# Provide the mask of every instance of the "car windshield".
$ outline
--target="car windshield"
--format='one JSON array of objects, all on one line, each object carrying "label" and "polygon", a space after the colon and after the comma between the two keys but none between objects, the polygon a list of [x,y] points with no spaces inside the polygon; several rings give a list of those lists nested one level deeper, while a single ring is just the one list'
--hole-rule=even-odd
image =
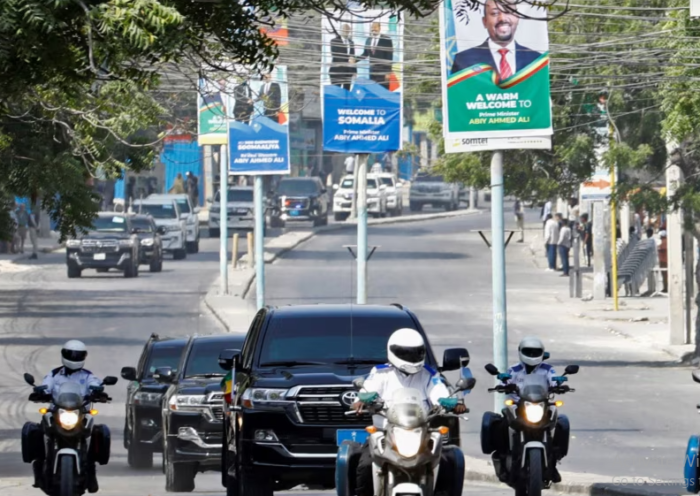
[{"label": "car windshield", "polygon": [[377,181],[374,179],[367,179],[367,188],[370,189],[375,189],[379,186],[377,186]]},{"label": "car windshield", "polygon": [[218,359],[221,352],[226,349],[231,349],[240,348],[240,345],[231,345],[218,339],[213,341],[207,340],[195,341],[189,355],[187,363],[185,367],[185,377],[214,375],[219,376],[223,376],[224,374],[218,363]]},{"label": "car windshield", "polygon": [[[229,189],[227,195],[227,202],[253,202],[253,189]],[[214,201],[216,203],[220,203],[220,192],[217,191]]]},{"label": "car windshield", "polygon": [[93,220],[93,230],[99,232],[126,232],[127,228],[126,219],[121,216],[115,216],[111,217],[99,217]]},{"label": "car windshield", "polygon": [[173,204],[168,203],[166,204],[140,204],[135,206],[136,212],[142,211],[141,212],[150,214],[154,219],[170,219],[177,218],[177,212]]},{"label": "car windshield", "polygon": [[[340,186],[340,188],[345,189],[352,189],[353,187],[354,180],[351,178],[350,178],[343,180],[343,181]],[[368,177],[367,182],[367,187],[370,189],[376,189],[377,187],[377,183],[375,179],[369,179]]]},{"label": "car windshield", "polygon": [[154,346],[148,363],[146,367],[144,376],[147,378],[151,378],[156,369],[160,367],[170,367],[173,371],[174,375],[176,373],[184,346],[184,343],[180,342],[179,344],[163,342],[164,343],[159,343]]},{"label": "car windshield", "polygon": [[445,182],[443,176],[439,176],[427,175],[419,174],[415,179],[416,182]]},{"label": "car windshield", "polygon": [[[312,362],[334,363],[340,361],[348,361],[352,355],[358,361],[378,364],[387,362],[387,342],[392,333],[401,328],[415,329],[416,325],[408,315],[402,316],[393,315],[385,316],[355,316],[351,322],[349,315],[316,317],[287,315],[271,319],[264,341],[259,361],[261,367],[269,363]],[[425,362],[433,362],[429,352]],[[323,346],[317,345],[322,338]]]},{"label": "car windshield", "polygon": [[183,198],[180,198],[176,200],[181,214],[186,214],[190,213],[190,209],[189,204],[187,199]]},{"label": "car windshield", "polygon": [[389,177],[381,177],[382,184],[389,186],[393,186],[394,184],[393,178]]},{"label": "car windshield", "polygon": [[141,218],[133,218],[132,221],[132,226],[140,232],[143,233],[150,233],[154,232],[153,226],[150,220]]},{"label": "car windshield", "polygon": [[279,183],[276,194],[286,196],[305,195],[309,195],[317,193],[318,189],[315,181],[309,180],[283,180]]}]

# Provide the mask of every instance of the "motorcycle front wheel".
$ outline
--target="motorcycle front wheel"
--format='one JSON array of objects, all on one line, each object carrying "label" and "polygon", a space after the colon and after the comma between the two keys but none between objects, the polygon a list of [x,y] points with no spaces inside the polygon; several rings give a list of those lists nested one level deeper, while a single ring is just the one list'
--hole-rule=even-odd
[{"label": "motorcycle front wheel", "polygon": [[74,496],[75,478],[74,480],[75,468],[75,459],[71,456],[63,456],[60,460],[60,479],[59,496]]},{"label": "motorcycle front wheel", "polygon": [[528,454],[528,478],[526,482],[527,486],[527,496],[541,496],[542,492],[542,483],[543,479],[542,468],[542,453],[536,449],[531,449]]}]

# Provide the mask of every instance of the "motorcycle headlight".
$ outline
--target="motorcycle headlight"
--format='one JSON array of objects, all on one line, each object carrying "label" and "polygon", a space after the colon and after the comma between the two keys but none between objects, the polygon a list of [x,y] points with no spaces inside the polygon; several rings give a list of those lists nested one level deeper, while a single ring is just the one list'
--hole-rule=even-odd
[{"label": "motorcycle headlight", "polygon": [[73,248],[80,247],[81,245],[81,241],[77,239],[69,239],[71,240],[67,240],[66,245],[69,248]]},{"label": "motorcycle headlight", "polygon": [[141,241],[141,245],[148,246],[152,246],[154,242],[153,238],[146,238],[142,240]]},{"label": "motorcycle headlight", "polygon": [[133,243],[133,239],[123,239],[118,241],[121,246],[133,246],[134,242]]},{"label": "motorcycle headlight", "polygon": [[535,403],[525,402],[525,415],[528,421],[532,423],[537,423],[541,421],[544,415],[544,407],[543,403]]},{"label": "motorcycle headlight", "polygon": [[176,411],[189,410],[200,410],[206,407],[205,402],[205,395],[173,395],[169,400],[169,408]]},{"label": "motorcycle headlight", "polygon": [[69,410],[59,409],[59,422],[62,428],[66,430],[71,430],[77,426],[79,419],[79,414],[77,411]]},{"label": "motorcycle headlight", "polygon": [[397,427],[394,427],[392,432],[396,451],[402,456],[408,458],[415,457],[418,453],[421,445],[423,428],[411,429],[405,429]]}]

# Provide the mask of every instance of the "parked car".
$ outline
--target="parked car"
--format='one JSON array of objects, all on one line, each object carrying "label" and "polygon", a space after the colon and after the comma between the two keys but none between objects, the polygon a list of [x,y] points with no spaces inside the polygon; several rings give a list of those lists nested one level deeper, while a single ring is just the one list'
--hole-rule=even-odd
[{"label": "parked car", "polygon": [[[242,229],[254,229],[255,225],[254,218],[254,192],[252,187],[246,186],[238,186],[234,187],[229,187],[227,191],[227,225],[229,230]],[[221,192],[217,191],[210,208],[209,227],[209,233],[211,237],[220,237],[221,216],[220,193]],[[266,206],[267,200],[263,198],[263,205]],[[266,227],[266,221],[264,221],[264,227]]]},{"label": "parked car", "polygon": [[110,212],[100,212],[94,220],[92,227],[86,234],[66,241],[66,261],[68,278],[80,278],[84,269],[95,269],[102,274],[110,269],[122,270],[126,278],[137,277],[140,257],[140,241],[136,233],[130,216],[126,214]]},{"label": "parked car", "polygon": [[[388,206],[387,186],[382,184],[379,178],[373,174],[368,174],[367,179],[367,212],[375,217],[386,217]],[[342,180],[339,185],[334,185],[335,192],[333,205],[334,217],[336,221],[343,221],[348,218],[352,210],[352,197],[354,193],[353,187],[354,179],[352,175],[347,175]]]},{"label": "parked car", "polygon": [[[372,421],[371,416],[346,415],[358,395],[351,380],[369,373],[372,367],[387,362],[387,342],[392,332],[402,328],[416,329],[427,343],[426,366],[436,370],[446,371],[459,370],[469,354],[462,348],[445,350],[442,366],[438,364],[423,328],[413,313],[399,305],[302,305],[260,309],[253,320],[241,352],[223,351],[220,362],[228,361],[235,375],[235,389],[223,426],[225,430],[225,450],[222,461],[228,496],[241,495],[272,496],[274,492],[285,490],[310,481],[323,488],[334,488],[337,448],[343,441],[363,434]],[[431,425],[449,427],[448,444],[460,446],[459,418],[451,417],[436,417]]]},{"label": "parked car", "polygon": [[142,265],[149,265],[150,272],[161,272],[163,263],[163,252],[161,236],[166,233],[164,226],[157,227],[153,219],[150,215],[133,215],[131,219],[134,231],[140,240],[140,258],[139,263]]},{"label": "parked car", "polygon": [[185,259],[187,255],[186,242],[186,223],[185,219],[181,218],[179,207],[175,201],[171,199],[166,199],[162,200],[150,199],[138,200],[134,202],[133,208],[136,213],[149,214],[154,220],[158,227],[164,227],[166,232],[162,237],[163,251],[166,253],[172,253],[175,260]]},{"label": "parked car", "polygon": [[459,208],[460,200],[459,198],[460,188],[457,183],[447,183],[442,176],[419,173],[414,179],[411,185],[409,197],[410,211],[418,211],[422,210],[423,206],[428,204],[435,208],[443,207],[446,211],[456,210]]},{"label": "parked car", "polygon": [[176,374],[182,353],[188,340],[184,338],[177,339],[162,337],[154,333],[149,338],[144,347],[136,367],[124,367],[121,371],[121,377],[128,381],[124,433],[124,447],[127,451],[127,463],[134,468],[149,468],[153,466],[153,453],[163,453],[162,413],[162,399],[168,385],[157,383],[153,376],[156,369],[160,367],[170,367]]},{"label": "parked car", "polygon": [[188,253],[198,253],[199,249],[200,230],[198,213],[202,210],[199,207],[192,204],[189,195],[185,194],[151,194],[147,199],[166,200],[171,199],[175,201],[179,208],[181,218],[185,219],[186,225],[186,240]]},{"label": "parked car", "polygon": [[198,472],[221,470],[223,401],[222,379],[225,375],[217,361],[222,349],[241,349],[246,335],[227,334],[214,336],[195,336],[189,339],[177,370],[167,366],[157,368],[153,375],[157,382],[169,385],[162,402],[163,420],[164,457],[163,464],[166,477],[166,492],[190,492],[194,490],[194,479]]},{"label": "parked car", "polygon": [[270,222],[272,227],[284,227],[287,221],[312,221],[315,226],[327,225],[330,206],[329,197],[325,186],[318,177],[296,177],[292,178],[285,178],[280,181],[276,189],[270,196]]},{"label": "parked car", "polygon": [[384,172],[376,175],[379,179],[382,185],[386,186],[387,205],[387,209],[392,216],[401,216],[403,209],[403,181],[397,180],[393,174]]}]

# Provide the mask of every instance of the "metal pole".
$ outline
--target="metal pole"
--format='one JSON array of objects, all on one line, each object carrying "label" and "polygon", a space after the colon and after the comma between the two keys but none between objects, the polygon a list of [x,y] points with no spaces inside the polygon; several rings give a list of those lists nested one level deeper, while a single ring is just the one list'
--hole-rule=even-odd
[{"label": "metal pole", "polygon": [[593,298],[597,300],[604,300],[606,296],[606,274],[605,251],[606,244],[604,212],[603,201],[595,201],[593,204],[593,242],[594,246],[593,255],[594,279],[593,294]]},{"label": "metal pole", "polygon": [[237,267],[238,260],[239,242],[239,233],[237,232],[233,234],[232,251],[232,269],[236,269]]},{"label": "metal pole", "polygon": [[476,208],[475,202],[476,203],[475,197],[476,199],[476,190],[474,186],[470,186],[469,191],[469,209],[472,210]]},{"label": "metal pole", "polygon": [[[491,210],[492,232],[492,275],[493,297],[493,339],[494,363],[501,372],[505,372],[508,368],[507,337],[506,294],[505,259],[504,213],[503,154],[502,150],[493,153],[491,164]],[[504,399],[504,394],[496,394],[494,399],[495,403],[494,411],[501,411]]]},{"label": "metal pole", "polygon": [[367,168],[368,154],[362,154],[358,159],[356,163],[357,175],[356,174],[357,194],[357,264],[357,304],[367,304],[367,267],[368,249],[367,226]]},{"label": "metal pole", "polygon": [[258,310],[264,306],[265,276],[264,263],[265,265],[264,254],[264,233],[265,215],[263,203],[263,177],[257,174],[254,179],[254,206],[255,228],[255,240],[254,244],[255,250],[257,306]]},{"label": "metal pole", "polygon": [[247,234],[247,242],[248,264],[248,268],[253,268],[255,259],[254,250],[253,233],[249,232]]},{"label": "metal pole", "polygon": [[227,262],[228,254],[227,248],[228,238],[228,179],[228,147],[225,145],[221,145],[219,157],[220,167],[220,268],[221,294],[229,295],[228,284]]},{"label": "metal pole", "polygon": [[694,296],[694,236],[689,232],[684,232],[685,272],[685,331],[685,343],[692,343],[693,329],[693,322],[692,315]]},{"label": "metal pole", "polygon": [[[611,222],[611,263],[612,267],[611,282],[611,291],[613,298],[615,311],[619,311],[617,272],[617,241],[616,232],[617,226],[616,217],[616,213],[617,206],[615,201],[611,198],[610,204]],[[615,184],[615,167],[614,164],[611,166],[610,177],[611,191],[614,192]]]},{"label": "metal pole", "polygon": [[355,155],[355,163],[353,169],[353,189],[351,201],[351,211],[349,217],[351,219],[357,218],[357,214],[358,210],[357,207],[358,185],[358,175],[360,159],[359,155]]}]

